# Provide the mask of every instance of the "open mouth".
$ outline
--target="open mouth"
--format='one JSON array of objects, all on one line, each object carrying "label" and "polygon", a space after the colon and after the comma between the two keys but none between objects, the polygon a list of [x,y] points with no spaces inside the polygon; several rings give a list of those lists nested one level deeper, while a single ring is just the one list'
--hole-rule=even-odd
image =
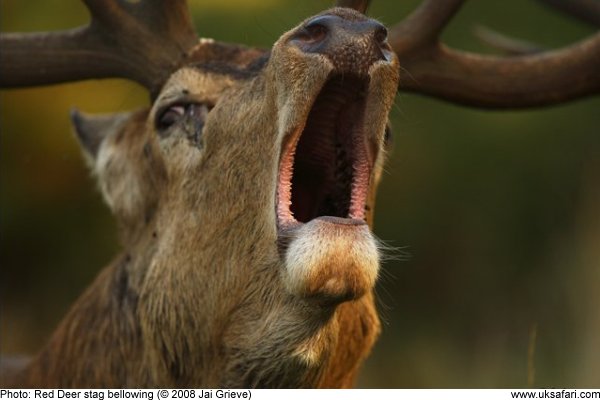
[{"label": "open mouth", "polygon": [[284,228],[307,222],[316,218],[326,216],[352,220],[364,221],[366,204],[373,161],[369,155],[364,124],[364,117],[368,79],[347,75],[335,75],[328,80],[315,100],[304,126],[291,133],[284,143],[280,161],[276,208],[279,228]]}]

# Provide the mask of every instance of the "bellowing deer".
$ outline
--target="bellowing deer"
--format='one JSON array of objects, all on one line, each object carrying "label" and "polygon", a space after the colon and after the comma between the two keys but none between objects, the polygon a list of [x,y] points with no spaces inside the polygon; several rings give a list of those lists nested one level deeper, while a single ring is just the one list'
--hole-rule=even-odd
[{"label": "bellowing deer", "polygon": [[[309,18],[282,36],[269,52],[196,38],[184,1],[86,0],[93,18],[90,26],[55,34],[6,35],[0,42],[5,60],[0,68],[0,85],[10,87],[118,76],[137,81],[149,89],[154,103],[149,109],[119,115],[95,117],[72,114],[78,138],[101,187],[104,198],[120,223],[124,250],[74,305],[44,349],[24,368],[7,374],[2,384],[29,387],[88,386],[349,387],[380,331],[373,293],[379,265],[377,243],[370,231],[375,194],[384,160],[387,117],[398,86],[462,103],[490,107],[523,107],[564,101],[597,92],[600,80],[589,65],[598,64],[599,35],[561,52],[510,59],[479,57],[454,51],[438,44],[439,33],[463,1],[428,1],[388,33],[382,25],[349,8],[335,8]],[[560,89],[553,84],[574,68],[583,70]],[[542,69],[549,82],[533,79]],[[401,80],[399,64],[411,75]],[[364,12],[366,1],[352,5]]]}]

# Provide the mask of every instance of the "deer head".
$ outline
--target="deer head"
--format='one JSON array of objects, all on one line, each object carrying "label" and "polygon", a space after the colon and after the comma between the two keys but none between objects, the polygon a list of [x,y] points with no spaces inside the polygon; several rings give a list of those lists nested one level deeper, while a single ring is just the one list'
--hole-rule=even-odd
[{"label": "deer head", "polygon": [[[380,330],[372,294],[379,268],[379,250],[370,228],[375,193],[385,156],[387,119],[400,79],[398,56],[416,78],[406,79],[406,88],[470,104],[499,107],[551,103],[589,94],[599,87],[597,73],[579,74],[580,84],[568,87],[558,98],[553,88],[526,78],[548,62],[538,54],[526,60],[492,60],[454,52],[437,43],[441,29],[460,6],[461,1],[427,2],[389,33],[381,24],[349,8],[334,8],[306,20],[280,37],[268,52],[196,38],[183,0],[170,2],[86,0],[93,21],[86,27],[55,34],[6,35],[0,42],[10,61],[0,67],[0,85],[11,87],[115,76],[133,79],[148,88],[152,97],[152,107],[127,114],[93,117],[74,112],[72,122],[105,199],[120,224],[124,250],[73,307],[43,351],[25,369],[15,374],[15,385],[46,386],[350,387],[362,360],[366,357]],[[600,44],[597,36],[571,49],[544,57],[577,58],[582,67],[598,61],[586,53]],[[501,72],[506,80],[520,77],[515,88],[487,80]],[[474,65],[476,72],[465,76],[464,71]],[[362,12],[367,2],[356,2]],[[557,76],[566,72],[555,66]]]},{"label": "deer head", "polygon": [[[193,46],[179,66],[159,85],[151,109],[111,116],[91,117],[73,112],[75,129],[106,201],[120,223],[125,255],[89,289],[90,303],[81,300],[30,371],[42,365],[46,372],[29,373],[40,380],[30,384],[104,385],[125,382],[136,385],[247,386],[348,386],[380,329],[371,296],[380,263],[376,242],[366,223],[369,193],[374,190],[384,155],[385,128],[398,83],[398,61],[387,41],[387,31],[382,25],[351,9],[335,8],[311,18],[283,35],[269,52],[227,47],[204,39]],[[76,353],[84,354],[90,365],[66,366],[54,358]],[[110,300],[101,291],[118,292],[121,304],[99,312],[95,303]],[[111,318],[124,338],[100,328]],[[346,359],[344,371],[329,372],[335,359]],[[100,359],[105,360],[102,371],[83,376]],[[125,302],[130,331],[120,320]],[[105,372],[114,363],[122,364],[119,371]],[[121,343],[131,335],[142,343]],[[102,355],[112,346],[119,355]],[[84,323],[80,314],[94,315]],[[99,332],[92,340],[89,331]],[[218,57],[206,58],[211,51]]]}]

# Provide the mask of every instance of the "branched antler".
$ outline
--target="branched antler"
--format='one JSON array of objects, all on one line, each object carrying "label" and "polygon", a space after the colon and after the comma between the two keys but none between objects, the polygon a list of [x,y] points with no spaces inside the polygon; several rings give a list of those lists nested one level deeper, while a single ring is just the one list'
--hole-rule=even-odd
[{"label": "branched antler", "polygon": [[83,0],[91,13],[91,23],[87,26],[60,32],[22,34],[18,33],[3,34],[0,40],[3,61],[0,65],[0,87],[22,87],[58,83],[93,78],[120,77],[136,81],[152,91],[158,89],[166,77],[185,57],[189,49],[197,43],[197,36],[194,30],[185,0],[120,1],[116,0]]},{"label": "branched antler", "polygon": [[[516,108],[549,105],[599,93],[600,87],[600,33],[563,49],[506,57],[488,56],[452,49],[442,44],[439,38],[444,28],[463,4],[465,0],[424,0],[416,10],[389,31],[389,42],[398,55],[403,70],[400,90],[425,94],[472,106],[494,108]],[[185,0],[145,0],[137,1],[115,0],[84,0],[92,16],[92,21],[88,26],[56,33],[6,34],[0,39],[3,61],[0,65],[0,87],[17,87],[41,85],[93,78],[121,77],[136,81],[154,92],[160,87],[168,75],[181,65],[197,42]],[[595,0],[540,0],[590,21],[600,21],[600,8]],[[336,6],[351,7],[365,13],[370,0],[337,0]]]},{"label": "branched antler", "polygon": [[520,108],[547,105],[563,102],[577,98],[599,93],[600,89],[600,43],[600,35],[596,35],[591,38],[564,49],[517,57],[502,57],[484,56],[451,49],[442,45],[431,48],[431,51],[408,60],[404,64],[405,72],[403,90],[417,92],[472,106],[495,108]]},{"label": "branched antler", "polygon": [[398,55],[403,69],[403,78],[399,89],[429,95],[472,106],[496,108],[517,108],[548,105],[566,101],[600,92],[600,33],[564,49],[514,57],[498,57],[481,55],[452,49],[440,43],[439,36],[445,26],[462,4],[464,0],[426,0],[411,15],[392,29],[390,35],[390,43]]}]

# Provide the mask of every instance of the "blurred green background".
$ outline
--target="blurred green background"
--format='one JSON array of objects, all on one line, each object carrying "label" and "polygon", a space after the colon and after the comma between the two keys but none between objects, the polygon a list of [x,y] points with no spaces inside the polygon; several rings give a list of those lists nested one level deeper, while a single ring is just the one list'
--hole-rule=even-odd
[{"label": "blurred green background", "polygon": [[[375,228],[377,235],[396,250],[386,264],[377,290],[384,327],[382,336],[358,380],[361,387],[524,387],[532,380],[539,387],[600,387],[600,97],[544,109],[508,112],[474,110],[419,96],[399,94],[392,117],[395,147],[378,198]],[[75,106],[86,112],[110,112],[147,105],[147,94],[136,85],[118,80],[108,80],[0,92],[0,221],[1,309],[0,350],[3,354],[32,353],[38,350],[68,308],[118,249],[115,225],[85,167],[68,122],[68,109]],[[596,31],[531,0],[469,1],[444,32],[444,40],[455,47],[480,52],[492,51],[473,36],[473,27],[479,23],[548,47],[564,46]],[[266,47],[301,20],[330,6],[328,1],[239,0],[233,1],[190,1],[199,35]],[[87,22],[87,12],[78,0],[0,0],[0,21],[3,32],[65,29]],[[419,1],[374,1],[369,14],[390,25],[404,17]]]}]

